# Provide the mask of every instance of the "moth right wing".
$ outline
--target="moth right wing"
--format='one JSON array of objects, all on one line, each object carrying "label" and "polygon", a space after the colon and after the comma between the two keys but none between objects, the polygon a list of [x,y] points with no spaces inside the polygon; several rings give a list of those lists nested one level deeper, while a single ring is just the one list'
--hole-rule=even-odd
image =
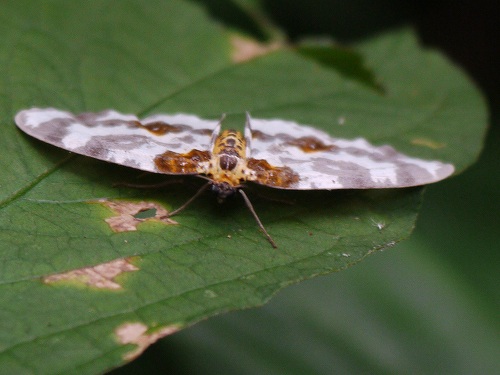
[{"label": "moth right wing", "polygon": [[[251,119],[248,114],[245,134],[251,141],[249,163],[256,166],[251,169],[262,175],[254,181],[271,187],[300,190],[325,189],[361,189],[406,187],[427,184],[441,180],[452,174],[454,170],[453,165],[431,160],[425,160],[405,155],[386,145],[376,147],[363,138],[350,140],[330,137],[327,133],[309,126],[279,119],[270,120],[262,119]],[[265,176],[276,177],[271,180]],[[262,161],[266,161],[267,167]]]}]

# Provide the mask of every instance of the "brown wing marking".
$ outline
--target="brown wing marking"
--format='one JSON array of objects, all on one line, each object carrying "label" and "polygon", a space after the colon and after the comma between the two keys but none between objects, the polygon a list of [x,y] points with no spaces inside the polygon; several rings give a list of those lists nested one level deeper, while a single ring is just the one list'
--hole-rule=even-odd
[{"label": "brown wing marking", "polygon": [[179,133],[186,130],[187,126],[183,125],[172,125],[162,121],[157,121],[144,124],[138,121],[132,122],[138,127],[142,128],[158,136],[164,135],[168,133]]},{"label": "brown wing marking", "polygon": [[213,129],[193,129],[189,131],[193,132],[191,133],[203,135],[210,137],[212,135],[213,131]]},{"label": "brown wing marking", "polygon": [[255,173],[255,179],[251,179],[254,181],[261,184],[274,187],[280,187],[284,188],[291,187],[299,181],[299,175],[290,168],[288,167],[275,167],[270,165],[266,160],[249,158],[247,161],[247,168],[253,170]]},{"label": "brown wing marking", "polygon": [[323,151],[329,151],[335,148],[337,146],[324,144],[322,141],[317,138],[310,136],[305,136],[307,137],[302,137],[287,141],[286,144],[300,148],[303,152],[309,153]]},{"label": "brown wing marking", "polygon": [[256,139],[268,142],[274,139],[275,137],[272,136],[264,133],[258,130],[256,130],[252,129],[252,139]]},{"label": "brown wing marking", "polygon": [[167,151],[162,154],[156,156],[154,160],[157,169],[161,172],[169,174],[187,174],[206,173],[202,163],[209,162],[211,159],[211,153],[208,151],[202,151],[194,149],[187,153],[181,154],[171,151]]}]

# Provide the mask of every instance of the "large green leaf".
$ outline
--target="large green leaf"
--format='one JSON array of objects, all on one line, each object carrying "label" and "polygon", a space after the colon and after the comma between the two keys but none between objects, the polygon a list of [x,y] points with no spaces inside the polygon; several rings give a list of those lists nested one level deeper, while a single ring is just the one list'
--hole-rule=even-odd
[{"label": "large green leaf", "polygon": [[[459,71],[434,52],[421,51],[410,31],[400,31],[372,39],[350,51],[357,58],[361,57],[382,91],[364,83],[365,69],[359,77],[288,48],[237,64],[231,60],[233,35],[192,2],[95,1],[90,4],[62,1],[26,1],[4,3],[0,17],[1,121],[2,129],[0,243],[1,371],[5,373],[94,373],[123,363],[154,339],[219,312],[262,304],[277,290],[299,280],[349,267],[370,253],[395,244],[410,234],[420,202],[421,188],[380,191],[283,193],[258,189],[249,193],[262,220],[280,247],[274,251],[260,234],[243,204],[236,201],[220,207],[210,199],[200,199],[168,226],[154,221],[142,223],[136,232],[113,233],[104,220],[113,213],[95,201],[101,198],[156,202],[168,208],[177,207],[197,190],[194,181],[160,191],[141,191],[111,187],[117,181],[149,180],[136,171],[76,156],[29,139],[15,128],[12,119],[16,111],[31,106],[53,106],[77,112],[113,108],[142,115],[154,112],[187,112],[214,119],[225,111],[233,124],[246,109],[257,117],[279,117],[313,125],[340,137],[362,136],[377,144],[389,143],[407,154],[453,162],[460,171],[477,156],[485,122],[484,104],[475,89]],[[111,281],[116,289],[97,288],[95,279],[86,283],[79,280],[52,282],[46,277],[122,259],[126,272]],[[138,340],[125,341],[120,334],[139,327],[146,328]],[[292,205],[260,197],[296,201]],[[108,265],[90,271],[110,272]],[[332,56],[340,51],[331,46]]]},{"label": "large green leaf", "polygon": [[346,272],[314,279],[286,289],[261,308],[227,314],[201,323],[163,340],[152,347],[139,360],[112,372],[113,375],[182,373],[225,374],[353,374],[362,373],[377,374],[400,373],[431,374],[495,374],[500,365],[498,307],[500,294],[498,288],[498,223],[500,219],[500,171],[497,167],[499,158],[500,126],[493,126],[486,149],[479,162],[460,176],[429,188],[412,237],[390,250],[369,258]]}]

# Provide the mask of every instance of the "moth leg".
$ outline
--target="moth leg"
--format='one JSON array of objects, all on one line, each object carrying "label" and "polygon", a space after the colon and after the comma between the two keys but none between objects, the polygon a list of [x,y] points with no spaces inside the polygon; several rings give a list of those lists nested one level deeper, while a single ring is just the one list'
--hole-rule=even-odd
[{"label": "moth leg", "polygon": [[183,210],[190,204],[198,197],[211,185],[212,185],[212,182],[208,182],[202,186],[191,198],[178,208],[173,211],[169,212],[165,217],[171,217],[177,214]]},{"label": "moth leg", "polygon": [[277,248],[276,244],[263,225],[254,209],[249,199],[242,189],[237,190],[239,191],[243,198],[246,204],[253,216],[257,223],[259,227],[265,235],[271,244],[273,248]]}]

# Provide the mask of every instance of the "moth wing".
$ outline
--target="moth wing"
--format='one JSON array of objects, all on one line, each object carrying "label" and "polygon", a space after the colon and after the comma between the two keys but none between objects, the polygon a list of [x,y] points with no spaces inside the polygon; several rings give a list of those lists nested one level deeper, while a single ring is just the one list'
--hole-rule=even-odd
[{"label": "moth wing", "polygon": [[38,139],[66,150],[98,159],[150,172],[161,173],[155,166],[154,157],[168,150],[178,153],[186,153],[193,149],[208,150],[213,130],[217,126],[218,121],[205,120],[192,115],[182,114],[161,114],[150,116],[141,120],[134,115],[120,113],[113,110],[107,110],[96,113],[84,113],[77,115],[61,110],[50,108],[33,108],[21,111],[16,115],[15,120],[18,127],[28,134]]},{"label": "moth wing", "polygon": [[247,132],[251,132],[251,158],[265,160],[274,167],[290,167],[298,176],[298,182],[287,186],[270,185],[263,181],[254,182],[278,188],[301,190],[322,189],[359,189],[407,187],[428,184],[444,179],[454,172],[453,165],[431,160],[424,160],[408,156],[398,152],[390,146],[375,146],[361,138],[350,140],[335,138],[320,130],[290,121],[278,120],[250,119],[247,123]]}]

